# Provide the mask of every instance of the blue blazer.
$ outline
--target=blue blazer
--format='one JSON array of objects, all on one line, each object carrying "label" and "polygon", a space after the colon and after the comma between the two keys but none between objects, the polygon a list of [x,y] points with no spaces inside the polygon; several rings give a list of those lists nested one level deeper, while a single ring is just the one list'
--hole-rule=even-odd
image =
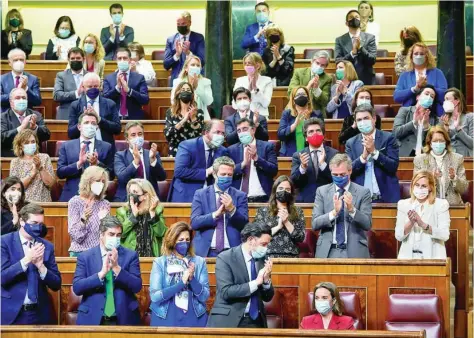
[{"label": "blue blazer", "polygon": [[[137,170],[133,164],[133,156],[129,149],[128,149],[115,153],[114,168],[118,181],[118,186],[114,200],[117,202],[127,202],[127,194],[126,187],[129,180],[136,178]],[[145,170],[147,180],[153,185],[153,186],[158,197],[159,196],[158,181],[164,181],[166,178],[166,173],[163,167],[159,153],[156,154],[157,161],[154,167],[150,166],[149,149],[143,149],[144,170]]]},{"label": "blue blazer", "polygon": [[[129,72],[128,85],[131,91],[128,95],[126,105],[127,105],[128,115],[127,119],[132,120],[139,120],[144,119],[145,114],[142,108],[143,105],[147,105],[149,102],[148,88],[144,76],[136,72]],[[114,101],[116,105],[118,113],[119,115],[121,93],[115,89],[117,82],[117,71],[105,77],[103,84],[103,96]]]},{"label": "blue blazer", "polygon": [[[82,296],[82,300],[79,306],[76,325],[100,325],[105,305],[106,298],[105,281],[103,282],[99,279],[98,274],[102,268],[102,257],[99,245],[79,254],[77,261],[76,268],[73,280],[73,290],[76,295]],[[122,268],[116,279],[114,276],[114,299],[118,325],[140,325],[139,305],[135,295],[142,289],[142,282],[138,254],[134,251],[120,246],[118,249],[118,265]]]},{"label": "blue blazer", "polygon": [[[175,160],[174,176],[171,185],[168,197],[168,202],[192,202],[194,193],[199,189],[203,188],[204,184],[206,181],[206,158],[203,137],[200,137],[184,141],[179,144]],[[228,152],[226,148],[221,146],[214,151],[214,159],[223,156],[228,156]]]},{"label": "blue blazer", "polygon": [[[239,112],[236,112],[224,120],[226,137],[226,141],[228,145],[232,145],[240,142],[237,131],[237,123],[241,120]],[[265,117],[260,114],[258,119],[259,125],[256,129],[255,134],[255,138],[259,140],[265,141],[269,140],[268,130],[268,126],[267,121]],[[254,113],[250,110],[249,119],[253,121]]]},{"label": "blue blazer", "polygon": [[[403,107],[407,107],[416,105],[416,98],[417,94],[412,93],[411,88],[416,85],[416,79],[415,70],[407,72],[403,72],[400,76],[393,94],[394,101],[402,104]],[[444,113],[442,106],[444,100],[444,96],[447,89],[447,81],[442,71],[436,67],[431,69],[427,69],[426,73],[427,79],[427,83],[434,86],[436,91],[436,100],[433,104],[436,108],[436,114],[441,117]]]},{"label": "blue blazer", "polygon": [[[27,94],[28,104],[28,108],[32,109],[34,106],[38,106],[42,103],[38,78],[30,73],[25,72],[22,74],[28,77],[28,87]],[[9,97],[11,90],[15,87],[14,82],[12,75],[12,72],[2,74],[0,79],[1,85],[0,89],[1,95],[1,104],[2,112],[4,112],[10,108]]]},{"label": "blue blazer", "polygon": [[[115,152],[115,141],[113,135],[117,135],[121,133],[121,125],[116,104],[113,101],[102,96],[99,96],[99,112],[101,119],[98,125],[102,136],[102,140],[108,143],[112,146],[112,151]],[[71,103],[69,110],[68,135],[69,139],[75,139],[80,137],[80,132],[77,126],[79,117],[84,111],[84,107],[87,107],[87,100],[85,94],[77,100]]]},{"label": "blue blazer", "polygon": [[[270,196],[273,183],[273,178],[278,172],[278,164],[277,155],[273,144],[265,141],[256,140],[256,144],[258,159],[255,164],[257,171],[258,178],[263,189],[268,197]],[[244,147],[241,143],[237,143],[228,148],[229,155],[234,161],[236,165],[235,167],[232,187],[240,190],[243,174],[241,166],[242,160],[243,162]]]},{"label": "blue blazer", "polygon": [[[169,85],[172,88],[173,80],[177,78],[183,67],[186,59],[186,54],[182,52],[180,59],[177,61],[173,58],[176,52],[175,45],[175,41],[180,38],[180,33],[175,33],[175,34],[167,38],[164,58],[163,65],[166,70],[172,69]],[[205,40],[203,35],[199,33],[191,31],[189,37],[190,47],[190,51],[195,55],[199,57],[201,61],[201,74],[204,74],[205,56]]]},{"label": "blue blazer", "polygon": [[[78,194],[80,178],[85,169],[77,169],[77,160],[78,162],[81,147],[80,143],[80,139],[74,139],[66,142],[62,144],[59,150],[59,155],[57,167],[57,176],[61,179],[66,179],[59,201],[62,202],[67,202],[74,196]],[[94,147],[98,154],[99,165],[109,171],[109,179],[113,181],[114,175],[114,170],[113,159],[114,154],[110,144],[99,140],[95,140]]]},{"label": "blue blazer", "polygon": [[[248,52],[256,52],[260,54],[260,43],[255,41],[254,37],[259,31],[260,30],[258,21],[254,23],[249,25],[248,25],[241,43],[241,48],[245,50],[248,50]],[[265,42],[263,44],[262,53],[263,51],[267,45],[267,42],[265,38]],[[273,23],[269,21],[269,24]]]},{"label": "blue blazer", "polygon": [[[392,133],[379,130],[376,130],[375,141],[375,148],[380,151],[377,160],[374,160],[374,167],[375,175],[383,203],[397,203],[400,199],[400,193],[399,182],[396,174],[399,166],[399,147],[397,142]],[[365,165],[359,160],[363,152],[362,139],[362,134],[358,134],[348,140],[345,147],[347,155],[352,159],[353,163],[352,173],[351,177],[352,181],[364,187],[365,175]]]},{"label": "blue blazer", "polygon": [[[302,151],[294,153],[292,159],[291,178],[299,192],[295,202],[302,203],[314,203],[315,199],[315,194],[318,187],[332,183],[332,177],[329,166],[331,159],[339,152],[335,149],[325,145],[324,147],[326,154],[326,160],[327,166],[323,171],[319,169],[317,179],[315,176],[314,168],[312,162],[309,147],[304,148]],[[301,174],[299,169],[301,164],[300,154],[307,153],[310,155],[310,161],[305,174]]]},{"label": "blue blazer", "polygon": [[[192,202],[191,225],[192,229],[195,230],[195,236],[193,240],[193,246],[197,256],[207,257],[211,244],[212,239],[217,223],[212,217],[212,213],[217,210],[214,185],[196,191]],[[248,222],[248,203],[246,194],[230,186],[227,192],[231,197],[236,208],[236,210],[233,216],[226,214],[226,233],[230,247],[234,247],[241,244],[240,232]]]},{"label": "blue blazer", "polygon": [[[13,324],[19,313],[23,304],[27,290],[27,273],[23,271],[20,261],[24,256],[23,246],[20,240],[19,232],[17,231],[1,236],[1,279],[2,283],[1,288],[1,297],[2,301],[1,314],[1,325],[8,325]],[[50,242],[39,237],[37,241],[45,245],[44,259],[43,260],[47,270],[44,280],[41,280],[38,272],[38,300],[40,323],[44,325],[49,325],[57,323],[51,310],[52,308],[48,294],[48,288],[54,291],[58,291],[61,287],[61,276],[55,260],[54,247]],[[31,267],[37,271],[36,267],[31,262],[28,268]]]},{"label": "blue blazer", "polygon": [[[291,110],[287,109],[283,111],[279,126],[277,133],[278,138],[281,142],[280,156],[285,157],[291,157],[296,151],[296,130],[293,132],[291,132],[291,126],[297,117],[291,116]],[[315,117],[323,119],[321,112],[313,110],[310,117]]]},{"label": "blue blazer", "polygon": [[124,35],[125,37],[123,41],[120,41],[118,45],[110,41],[111,34],[110,33],[109,26],[102,28],[100,38],[106,54],[103,60],[112,60],[116,49],[120,47],[127,47],[129,43],[134,42],[134,29],[129,26],[125,26],[124,31]]}]

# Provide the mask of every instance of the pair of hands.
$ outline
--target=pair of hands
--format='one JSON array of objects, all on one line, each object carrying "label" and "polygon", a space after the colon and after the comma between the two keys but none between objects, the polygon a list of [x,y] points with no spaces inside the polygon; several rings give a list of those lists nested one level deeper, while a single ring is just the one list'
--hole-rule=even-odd
[{"label": "pair of hands", "polygon": [[120,72],[118,72],[117,77],[116,84],[117,82],[117,87],[121,90],[123,89],[124,92],[128,93],[130,89],[126,80],[125,79],[125,74]]},{"label": "pair of hands", "polygon": [[319,75],[315,74],[313,78],[314,79],[311,79],[307,86],[308,91],[309,90],[318,88],[319,86],[320,81],[319,80]]},{"label": "pair of hands", "polygon": [[375,147],[375,143],[374,139],[372,135],[362,135],[362,144],[364,147],[364,151],[363,149],[362,158],[363,156],[364,160],[367,160],[368,156],[374,152],[375,152],[376,148]]},{"label": "pair of hands", "polygon": [[420,215],[414,210],[409,210],[408,213],[409,222],[405,225],[405,233],[408,233],[412,229],[415,224],[418,224],[423,230],[427,230],[429,226],[429,225],[423,222]]},{"label": "pair of hands", "polygon": [[226,212],[231,212],[233,211],[235,207],[233,203],[232,197],[227,193],[222,193],[224,194],[220,194],[220,198],[221,206],[214,213],[214,218],[218,218]]},{"label": "pair of hands", "polygon": [[194,276],[195,268],[195,266],[193,262],[189,263],[188,269],[184,271],[182,278],[183,283],[186,284],[192,280]]},{"label": "pair of hands", "polygon": [[80,151],[78,163],[78,166],[81,167],[87,162],[91,165],[98,165],[99,161],[98,159],[98,155],[97,151],[90,153],[87,148],[87,144],[82,144]]},{"label": "pair of hands", "polygon": [[187,110],[187,111],[181,113],[183,117],[183,118],[180,122],[185,123],[183,122],[195,120],[197,112],[197,107],[190,105]]},{"label": "pair of hands", "polygon": [[[9,31],[8,36],[8,43],[10,46],[13,42],[13,40],[12,33],[14,31]],[[16,37],[17,41],[21,39],[23,37],[23,33],[22,31],[18,31],[18,32]]]},{"label": "pair of hands", "polygon": [[103,261],[102,269],[101,270],[98,274],[99,279],[104,279],[107,273],[111,270],[113,270],[116,275],[119,273],[121,268],[118,264],[118,252],[116,248],[113,248],[111,251],[107,252],[106,258]]},{"label": "pair of hands", "polygon": [[[109,30],[112,40],[115,40],[115,35],[116,33],[115,28],[113,24],[110,24],[109,29]],[[124,35],[125,24],[121,23],[119,29],[119,37]]]},{"label": "pair of hands", "polygon": [[[456,176],[456,173],[454,168],[453,167],[449,167],[448,172],[449,178],[452,180],[454,180]],[[436,168],[434,172],[434,175],[436,179],[440,179],[442,176],[443,175],[440,169],[438,168]]]},{"label": "pair of hands", "polygon": [[23,120],[20,126],[20,131],[28,129],[35,130],[37,127],[37,117],[35,114],[31,114],[31,115],[26,116]]},{"label": "pair of hands", "polygon": [[40,273],[44,266],[43,262],[44,258],[45,247],[43,243],[36,242],[32,247],[26,250],[25,257],[24,256],[25,262],[24,260],[25,265],[27,265],[31,263],[35,265],[38,269]]},{"label": "pair of hands", "polygon": [[249,91],[253,92],[256,88],[257,90],[257,71],[256,69],[254,74],[248,74],[249,84]]},{"label": "pair of hands", "polygon": [[[306,153],[302,153],[299,155],[301,163],[302,168],[306,170],[308,168],[310,159],[311,159],[311,155],[305,152]],[[318,154],[318,164],[321,165],[326,162],[326,153],[324,147],[320,148],[322,149]]]},{"label": "pair of hands", "polygon": [[427,81],[427,77],[425,75],[419,74],[418,79],[415,86],[416,90],[421,90],[425,85],[426,87]]},{"label": "pair of hands", "polygon": [[[86,201],[85,209],[83,214],[81,218],[85,220],[84,225],[84,227],[92,214],[93,210],[92,209],[93,205],[95,202],[95,198],[92,197]],[[99,215],[99,220],[101,220],[106,216],[109,214],[109,210],[105,208],[101,209],[99,211],[98,217]]]},{"label": "pair of hands", "polygon": [[361,40],[360,37],[354,37],[352,41],[352,54],[357,54],[359,49],[360,49]]},{"label": "pair of hands", "polygon": [[244,147],[244,154],[242,164],[241,162],[241,167],[244,167],[250,164],[250,163],[253,159],[254,162],[258,160],[258,157],[256,145],[252,145],[250,144]]},{"label": "pair of hands", "polygon": [[413,120],[416,126],[422,123],[425,128],[429,127],[429,123],[430,109],[426,109],[421,106],[417,106],[413,117]]},{"label": "pair of hands", "polygon": [[267,283],[266,284],[270,281],[273,264],[272,260],[271,259],[267,259],[265,262],[265,266],[258,272],[258,275],[256,280],[258,285],[262,285],[263,283]]},{"label": "pair of hands", "polygon": [[25,90],[26,91],[28,87],[28,77],[25,75],[21,75],[19,79],[19,83],[17,87],[17,88],[21,88]]},{"label": "pair of hands", "polygon": [[182,53],[186,53],[184,54],[189,55],[191,51],[190,50],[190,41],[185,41],[181,42],[178,38],[175,42],[175,54],[178,59],[180,57]]},{"label": "pair of hands", "polygon": [[336,95],[337,97],[342,94],[343,95],[347,92],[347,88],[343,81],[341,80],[337,80],[336,83],[337,87],[336,91]]},{"label": "pair of hands", "polygon": [[[149,209],[149,212],[152,219],[154,217],[156,213],[156,209],[159,203],[159,199],[156,197],[151,197]],[[130,201],[131,210],[133,215],[136,217],[138,216],[139,209],[138,207],[139,203],[135,203],[132,197],[131,197],[129,203]],[[149,197],[144,197],[147,198]]]},{"label": "pair of hands", "polygon": [[281,55],[279,51],[279,46],[275,44],[270,48],[270,49],[273,55],[273,59],[276,63],[281,57]]},{"label": "pair of hands", "polygon": [[[457,130],[461,129],[460,128],[460,116],[459,112],[453,112],[451,118],[453,122],[453,127]],[[444,114],[440,119],[444,126],[445,130],[449,132],[450,117],[446,114]]]},{"label": "pair of hands", "polygon": [[333,201],[335,216],[334,214],[335,218],[340,211],[341,211],[343,203],[345,208],[348,212],[353,212],[354,210],[353,202],[353,198],[352,194],[348,191],[344,191],[346,192],[341,196],[338,196],[338,193],[335,193],[333,197]]},{"label": "pair of hands", "polygon": [[[133,160],[136,166],[137,165],[138,166],[140,164],[141,160],[141,158],[139,150],[137,146],[137,145],[134,144],[133,147],[132,156],[133,154]],[[156,143],[152,143],[150,150],[150,163],[152,163],[156,160],[156,156],[158,152],[157,144]]]}]

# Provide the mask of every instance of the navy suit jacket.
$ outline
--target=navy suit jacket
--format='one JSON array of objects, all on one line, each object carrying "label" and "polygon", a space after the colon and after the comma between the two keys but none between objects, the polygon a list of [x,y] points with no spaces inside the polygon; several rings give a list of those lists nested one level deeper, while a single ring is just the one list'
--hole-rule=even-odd
[{"label": "navy suit jacket", "polygon": [[[28,104],[28,108],[33,108],[34,106],[38,106],[42,103],[38,78],[30,73],[25,72],[22,74],[28,77],[28,87],[27,94]],[[1,102],[2,112],[4,112],[10,108],[9,97],[11,90],[15,88],[14,81],[12,76],[12,72],[9,72],[1,75],[1,85],[0,89],[1,95]]]},{"label": "navy suit jacket", "polygon": [[123,41],[120,41],[118,45],[110,41],[111,34],[110,33],[109,26],[102,28],[100,38],[106,54],[103,60],[112,60],[116,49],[120,47],[127,47],[129,43],[134,42],[134,29],[129,26],[125,26],[124,31],[124,35],[125,37]]},{"label": "navy suit jacket", "polygon": [[[324,147],[326,154],[326,168],[322,171],[319,169],[317,178],[316,178],[313,164],[310,152],[309,147],[304,148],[301,152],[294,152],[292,160],[291,178],[299,192],[295,202],[302,203],[314,203],[316,190],[321,186],[332,183],[332,177],[329,166],[331,160],[338,152],[337,150],[325,145]],[[310,154],[310,160],[305,174],[301,174],[299,169],[301,164],[300,154],[305,153]]]},{"label": "navy suit jacket", "polygon": [[[218,222],[212,218],[212,213],[217,210],[215,192],[215,185],[211,186],[197,190],[192,201],[191,225],[195,232],[195,236],[193,240],[193,246],[197,256],[207,257],[211,244],[214,232]],[[235,213],[230,218],[230,214],[226,214],[225,219],[225,227],[228,240],[230,247],[234,247],[241,244],[240,232],[248,222],[248,203],[246,194],[230,186],[227,192],[232,198],[233,203],[236,208]]]},{"label": "navy suit jacket", "polygon": [[[80,178],[85,168],[77,169],[77,163],[79,156],[81,147],[80,143],[80,139],[75,139],[63,143],[59,150],[59,155],[57,167],[57,176],[61,179],[66,179],[59,201],[66,202],[70,200],[74,196],[78,194]],[[113,161],[115,157],[110,144],[99,140],[95,140],[94,147],[98,154],[99,165],[109,171],[109,179],[113,181],[114,175],[114,166]]]},{"label": "navy suit jacket", "polygon": [[[255,41],[255,35],[259,32],[260,28],[258,22],[256,22],[252,24],[247,26],[246,29],[244,36],[241,43],[241,48],[245,50],[248,50],[248,52],[255,52],[260,54],[260,43]],[[267,45],[267,42],[265,38],[262,53],[263,51]],[[268,23],[271,24],[271,22]]]},{"label": "navy suit jacket", "polygon": [[[128,182],[132,179],[136,178],[137,172],[138,171],[133,164],[133,156],[129,149],[128,149],[115,153],[114,168],[118,181],[118,186],[114,201],[121,202],[125,202],[127,199],[127,194],[126,187]],[[152,184],[156,192],[157,196],[159,196],[159,191],[157,181],[164,181],[166,178],[166,173],[163,168],[161,159],[159,154],[157,152],[156,157],[157,161],[154,167],[150,166],[149,149],[143,149],[144,168],[147,180]]]},{"label": "navy suit jacket", "polygon": [[[28,285],[27,278],[27,272],[23,271],[20,261],[24,256],[23,246],[20,239],[18,230],[17,231],[1,236],[1,297],[2,301],[1,312],[1,325],[8,325],[12,324],[18,315],[24,302],[25,297]],[[39,237],[36,241],[44,244],[45,248],[43,262],[47,269],[46,277],[42,281],[36,268],[31,262],[28,267],[33,269],[37,272],[38,284],[38,305],[40,309],[38,312],[40,323],[44,325],[55,324],[56,321],[51,310],[52,306],[50,302],[47,289],[58,291],[61,287],[61,276],[55,260],[54,247],[50,242]]]},{"label": "navy suit jacket", "polygon": [[[100,246],[96,246],[80,254],[77,260],[76,268],[73,281],[73,290],[76,295],[82,296],[82,300],[79,306],[76,325],[100,325],[104,311],[106,298],[105,281],[100,281],[98,274],[103,266]],[[118,325],[140,325],[139,305],[135,295],[142,289],[142,282],[138,254],[134,251],[120,246],[118,249],[118,265],[122,268],[117,277],[114,277],[114,299],[116,316]]]},{"label": "navy suit jacket", "polygon": [[[121,133],[121,125],[116,104],[113,101],[102,96],[99,96],[99,113],[101,120],[98,125],[102,136],[102,140],[108,143],[112,146],[112,151],[115,152],[115,144],[114,135],[117,135]],[[87,97],[84,95],[77,100],[70,104],[69,111],[68,134],[69,139],[75,139],[80,137],[80,132],[77,126],[80,115],[84,112],[84,107],[87,107]]]},{"label": "navy suit jacket", "polygon": [[[171,87],[174,79],[176,79],[181,71],[184,65],[187,56],[183,52],[177,62],[173,58],[176,52],[175,45],[175,41],[180,38],[180,33],[175,33],[175,34],[167,38],[163,65],[166,70],[172,69],[171,74],[169,85]],[[201,74],[204,74],[205,56],[205,40],[203,35],[199,33],[191,31],[189,37],[190,47],[190,51],[195,55],[199,57],[201,61]]]},{"label": "navy suit jacket", "polygon": [[[375,175],[383,203],[397,203],[400,199],[400,193],[399,182],[396,174],[398,169],[399,161],[399,146],[393,134],[386,131],[376,130],[375,141],[375,148],[380,151],[377,160],[374,160],[374,167]],[[362,138],[362,134],[358,134],[347,141],[345,146],[346,154],[353,160],[351,180],[359,185],[364,186],[365,176],[365,164],[360,161],[360,157],[363,153]]]},{"label": "navy suit jacket", "polygon": [[[203,188],[204,184],[206,181],[206,172],[207,166],[203,137],[200,137],[184,141],[179,144],[175,160],[174,176],[171,185],[168,197],[168,202],[192,202],[192,198],[196,190]],[[222,156],[227,156],[228,152],[226,148],[222,146],[214,150],[214,160]]]},{"label": "navy suit jacket", "polygon": [[[148,88],[144,76],[136,72],[129,72],[128,84],[130,92],[127,96],[127,100],[126,102],[128,113],[127,119],[132,120],[139,120],[144,119],[145,112],[141,109],[143,105],[147,105],[149,102]],[[120,103],[121,93],[116,90],[117,78],[117,71],[105,77],[103,85],[103,96],[114,101],[117,107],[118,115],[120,110]]]},{"label": "navy suit jacket", "polygon": [[[259,181],[268,198],[270,196],[273,183],[273,178],[278,172],[278,166],[277,155],[273,144],[265,141],[256,140],[256,144],[258,159],[255,164]],[[243,176],[243,172],[241,166],[242,160],[243,162],[244,147],[241,143],[237,143],[228,148],[229,155],[234,161],[236,165],[235,168],[233,182],[232,186],[237,189],[240,189]]]},{"label": "navy suit jacket", "polygon": [[[237,127],[237,123],[241,120],[240,115],[238,111],[227,118],[224,122],[225,123],[226,141],[228,145],[232,145],[240,142],[237,131],[236,132]],[[256,129],[255,134],[255,138],[259,140],[265,141],[269,140],[268,130],[268,126],[267,121],[265,117],[260,115],[258,121],[259,125]],[[254,113],[250,110],[249,119],[253,121],[253,117]]]}]

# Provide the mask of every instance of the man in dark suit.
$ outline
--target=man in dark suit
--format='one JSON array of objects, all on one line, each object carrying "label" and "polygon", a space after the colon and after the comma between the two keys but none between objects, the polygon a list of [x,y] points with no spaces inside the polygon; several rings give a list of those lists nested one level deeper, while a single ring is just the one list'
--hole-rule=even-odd
[{"label": "man in dark suit", "polygon": [[73,282],[73,290],[75,294],[82,297],[76,323],[78,325],[140,325],[140,319],[139,306],[135,294],[141,290],[142,284],[138,254],[134,251],[120,246],[120,241],[123,230],[122,223],[114,216],[105,216],[100,223],[100,244],[82,253],[78,256]]},{"label": "man in dark suit", "polygon": [[2,282],[1,293],[2,300],[1,313],[1,325],[50,325],[56,323],[48,293],[48,288],[57,292],[61,287],[61,276],[56,263],[53,244],[40,237],[44,224],[44,209],[37,204],[29,203],[20,210],[19,215],[21,228],[17,231],[1,236],[1,278]]},{"label": "man in dark suit", "polygon": [[96,132],[96,139],[110,143],[113,152],[115,152],[115,144],[114,135],[120,134],[121,130],[121,125],[116,104],[111,100],[100,95],[100,77],[94,73],[86,73],[82,82],[82,91],[83,95],[76,101],[71,104],[69,108],[69,112],[68,135],[70,139],[80,138],[80,131],[78,128],[78,121],[79,117],[87,108],[92,107],[98,116],[99,117],[98,128]]},{"label": "man in dark suit", "polygon": [[126,48],[130,43],[134,41],[134,29],[131,27],[126,25],[122,22],[124,10],[122,5],[118,3],[114,3],[109,8],[109,12],[113,22],[114,23],[106,27],[102,28],[100,38],[106,54],[103,60],[115,60],[117,51],[120,48]]},{"label": "man in dark suit", "polygon": [[177,28],[178,32],[167,38],[163,65],[166,70],[172,69],[169,85],[172,86],[173,80],[177,78],[183,67],[186,59],[190,55],[194,55],[200,58],[201,62],[201,72],[203,75],[205,62],[205,42],[204,37],[202,34],[194,32],[190,30],[191,24],[191,14],[185,10],[177,20]]},{"label": "man in dark suit", "polygon": [[233,93],[233,99],[237,106],[237,111],[233,114],[225,119],[224,124],[225,122],[226,141],[228,145],[232,145],[238,143],[239,139],[236,126],[240,119],[247,118],[253,122],[255,126],[255,138],[259,140],[266,141],[269,139],[268,132],[268,127],[266,118],[264,116],[260,116],[258,112],[254,112],[250,110],[251,94],[247,88],[239,87]]},{"label": "man in dark suit", "polygon": [[303,128],[303,133],[309,146],[298,152],[294,152],[292,160],[291,178],[299,192],[295,202],[304,203],[313,203],[315,198],[315,193],[317,188],[332,182],[332,176],[328,164],[331,160],[338,152],[337,150],[324,144],[325,127],[323,121],[317,118],[311,118],[305,121]]},{"label": "man in dark suit", "polygon": [[333,183],[317,188],[312,215],[312,230],[320,230],[315,257],[319,258],[370,258],[367,237],[367,233],[372,227],[372,200],[370,190],[350,181],[350,176],[352,172],[352,160],[345,154],[336,154],[329,164],[332,176]]},{"label": "man in dark suit", "polygon": [[213,119],[205,122],[203,129],[203,136],[181,142],[179,145],[175,160],[174,176],[171,185],[168,197],[168,202],[192,202],[194,193],[199,189],[214,184],[213,171],[213,163],[216,158],[228,155],[227,149],[222,146],[225,138],[224,125],[221,120]]},{"label": "man in dark suit", "polygon": [[113,181],[114,175],[114,162],[114,153],[109,143],[97,139],[98,122],[98,115],[92,110],[86,110],[79,118],[79,122],[78,126],[80,133],[80,137],[76,139],[68,141],[62,144],[59,150],[59,157],[57,167],[57,176],[61,179],[66,179],[59,201],[65,202],[69,201],[72,197],[78,194],[80,178],[85,169],[92,165],[97,165],[106,169],[109,171],[109,179]]},{"label": "man in dark suit", "polygon": [[248,221],[248,206],[246,194],[232,187],[231,188],[235,165],[234,161],[225,155],[216,159],[213,164],[213,173],[215,177],[215,184],[196,191],[192,202],[191,225],[196,234],[193,241],[193,245],[198,256],[207,257],[215,257],[221,252],[235,246],[240,245],[240,232]]},{"label": "man in dark suit", "polygon": [[56,112],[56,120],[69,120],[69,107],[73,101],[75,101],[80,98],[84,90],[81,84],[86,72],[83,67],[83,62],[85,55],[83,50],[77,47],[73,47],[68,52],[69,68],[64,71],[57,73],[54,86],[53,95],[54,101],[59,102],[59,105]]},{"label": "man in dark suit", "polygon": [[249,204],[250,203],[267,202],[270,195],[273,182],[273,177],[278,173],[278,166],[277,155],[273,144],[265,141],[260,141],[255,138],[255,127],[254,122],[246,118],[242,118],[237,124],[237,131],[240,142],[229,147],[228,149],[229,155],[236,163],[234,175],[233,187],[247,194]]},{"label": "man in dark suit", "polygon": [[353,64],[359,79],[366,85],[370,85],[375,84],[375,73],[373,67],[376,61],[377,49],[374,35],[363,32],[360,31],[360,13],[356,10],[350,10],[346,16],[346,24],[349,28],[349,32],[337,38],[335,44],[335,53],[336,63],[342,60],[348,60]]},{"label": "man in dark suit", "polygon": [[144,140],[144,128],[141,122],[137,121],[130,121],[125,127],[124,135],[130,148],[116,153],[115,152],[114,170],[118,180],[118,186],[114,201],[123,202],[127,202],[127,192],[126,187],[129,180],[137,178],[147,179],[153,186],[158,197],[159,196],[158,181],[164,181],[166,178],[166,173],[162,165],[161,159],[156,144],[153,143],[150,150],[143,148]]},{"label": "man in dark suit", "polygon": [[0,115],[0,121],[1,125],[0,129],[1,135],[1,157],[14,157],[13,146],[13,140],[18,133],[25,129],[30,129],[36,132],[40,143],[49,140],[50,136],[50,132],[44,122],[43,118],[40,113],[27,108],[27,92],[21,88],[15,88],[10,93],[10,109],[9,109]]},{"label": "man in dark suit", "polygon": [[124,119],[137,120],[144,119],[144,111],[142,110],[142,106],[148,104],[149,100],[148,88],[144,76],[136,72],[130,72],[130,58],[131,54],[129,49],[125,48],[119,48],[117,51],[117,57],[118,69],[119,70],[105,77],[103,85],[103,96],[110,99],[116,103],[119,111],[119,118]]},{"label": "man in dark suit", "polygon": [[28,108],[32,108],[40,105],[42,101],[41,98],[39,82],[37,77],[29,73],[23,71],[26,63],[26,54],[20,49],[13,49],[8,54],[8,63],[12,70],[13,71],[1,75],[0,80],[1,85],[0,89],[1,95],[1,101],[2,113],[9,109],[10,105],[9,100],[10,102],[9,95],[13,88],[21,88],[26,91],[28,100]]},{"label": "man in dark suit", "polygon": [[354,113],[358,129],[361,133],[349,139],[346,143],[345,149],[347,154],[353,162],[352,181],[367,188],[371,191],[372,199],[372,203],[397,203],[400,199],[400,189],[397,174],[399,163],[399,147],[397,141],[392,133],[379,130],[375,128],[376,114],[375,109],[369,104],[362,104],[357,107]]},{"label": "man in dark suit", "polygon": [[217,290],[215,300],[208,319],[207,327],[250,328],[267,328],[267,321],[263,302],[270,302],[274,295],[274,290],[271,281],[272,263],[271,259],[265,260],[267,247],[271,240],[271,229],[267,225],[255,223],[248,223],[241,232],[242,244],[222,253],[217,257],[215,271]]},{"label": "man in dark suit", "polygon": [[258,2],[255,6],[255,13],[257,22],[247,26],[244,36],[241,43],[241,48],[250,52],[256,52],[262,55],[267,45],[265,33],[268,25],[272,23],[269,19],[269,14],[270,10],[269,5],[265,2]]}]

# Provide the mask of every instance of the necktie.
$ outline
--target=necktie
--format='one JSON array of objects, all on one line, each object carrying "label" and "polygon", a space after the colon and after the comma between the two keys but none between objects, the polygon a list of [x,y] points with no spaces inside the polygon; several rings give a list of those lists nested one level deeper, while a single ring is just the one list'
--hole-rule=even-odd
[{"label": "necktie", "polygon": [[[259,311],[258,308],[258,299],[257,292],[254,292],[251,296],[250,303],[249,314],[252,319],[255,320],[258,318]],[[254,259],[252,257],[251,262],[251,277],[252,281],[256,279],[257,278],[256,263]]]},{"label": "necktie", "polygon": [[137,173],[136,178],[144,178],[144,171],[143,162],[141,159],[139,165],[137,169]]},{"label": "necktie", "polygon": [[[215,250],[220,253],[224,248],[224,217],[222,214],[216,221],[217,223],[216,230],[216,246]],[[218,210],[221,206],[220,195],[223,192],[216,192],[218,193],[218,197],[216,202],[216,206]]]},{"label": "necktie", "polygon": [[312,159],[314,170],[315,179],[317,180],[319,172],[319,163],[318,154],[318,150],[313,150],[312,153]]},{"label": "necktie", "polygon": [[111,270],[106,274],[105,278],[106,300],[105,304],[104,311],[105,316],[110,317],[115,313],[114,294],[114,289],[112,272]]},{"label": "necktie", "polygon": [[[127,114],[127,108],[126,104],[127,98],[127,94],[122,86],[121,90],[120,107],[120,113],[122,117],[125,117]],[[124,80],[127,81],[127,75],[126,73],[122,73],[124,77]]]},{"label": "necktie", "polygon": [[95,100],[88,100],[88,104],[92,107],[93,107],[94,101]]},{"label": "necktie", "polygon": [[[341,245],[344,244],[345,240],[345,229],[344,208],[344,202],[342,202],[342,207],[336,219],[336,239],[337,245]],[[339,199],[344,193],[344,189],[338,189],[339,195]]]},{"label": "necktie", "polygon": [[373,162],[372,160],[368,160],[366,164],[365,171],[364,187],[369,189],[372,195],[373,195],[374,191],[373,186],[372,176],[373,168]]},{"label": "necktie", "polygon": [[20,115],[19,118],[20,123],[22,123],[25,118],[25,116],[24,115]]},{"label": "necktie", "polygon": [[[265,34],[261,34],[259,38],[259,51],[260,55],[262,55],[264,50],[266,46]],[[260,25],[260,29],[262,29],[264,26],[265,25]]]},{"label": "necktie", "polygon": [[119,46],[120,40],[119,26],[116,26],[115,29],[115,34],[114,45],[115,50],[114,53],[113,60],[116,60],[116,56],[117,50]]},{"label": "necktie", "polygon": [[[35,265],[31,263],[30,263],[27,268],[27,279],[28,287],[27,291],[28,297],[31,301],[33,303],[37,303],[37,299],[38,279],[38,271]],[[27,245],[30,250],[31,248],[33,243],[31,242],[26,242],[25,245]]]},{"label": "necktie", "polygon": [[19,82],[20,76],[16,76],[15,79],[16,79],[15,82],[15,87],[18,88],[19,84]]},{"label": "necktie", "polygon": [[[243,171],[243,175],[241,189],[244,192],[248,195],[249,189],[249,183],[251,168],[251,161],[244,167]],[[245,152],[245,147],[243,147],[243,152]]]},{"label": "necktie", "polygon": [[[206,169],[210,167],[212,167],[213,163],[213,158],[214,152],[212,149],[208,149],[208,155],[207,160]],[[207,186],[209,186],[213,185],[214,181],[214,180],[212,175],[210,175],[206,178]]]}]

